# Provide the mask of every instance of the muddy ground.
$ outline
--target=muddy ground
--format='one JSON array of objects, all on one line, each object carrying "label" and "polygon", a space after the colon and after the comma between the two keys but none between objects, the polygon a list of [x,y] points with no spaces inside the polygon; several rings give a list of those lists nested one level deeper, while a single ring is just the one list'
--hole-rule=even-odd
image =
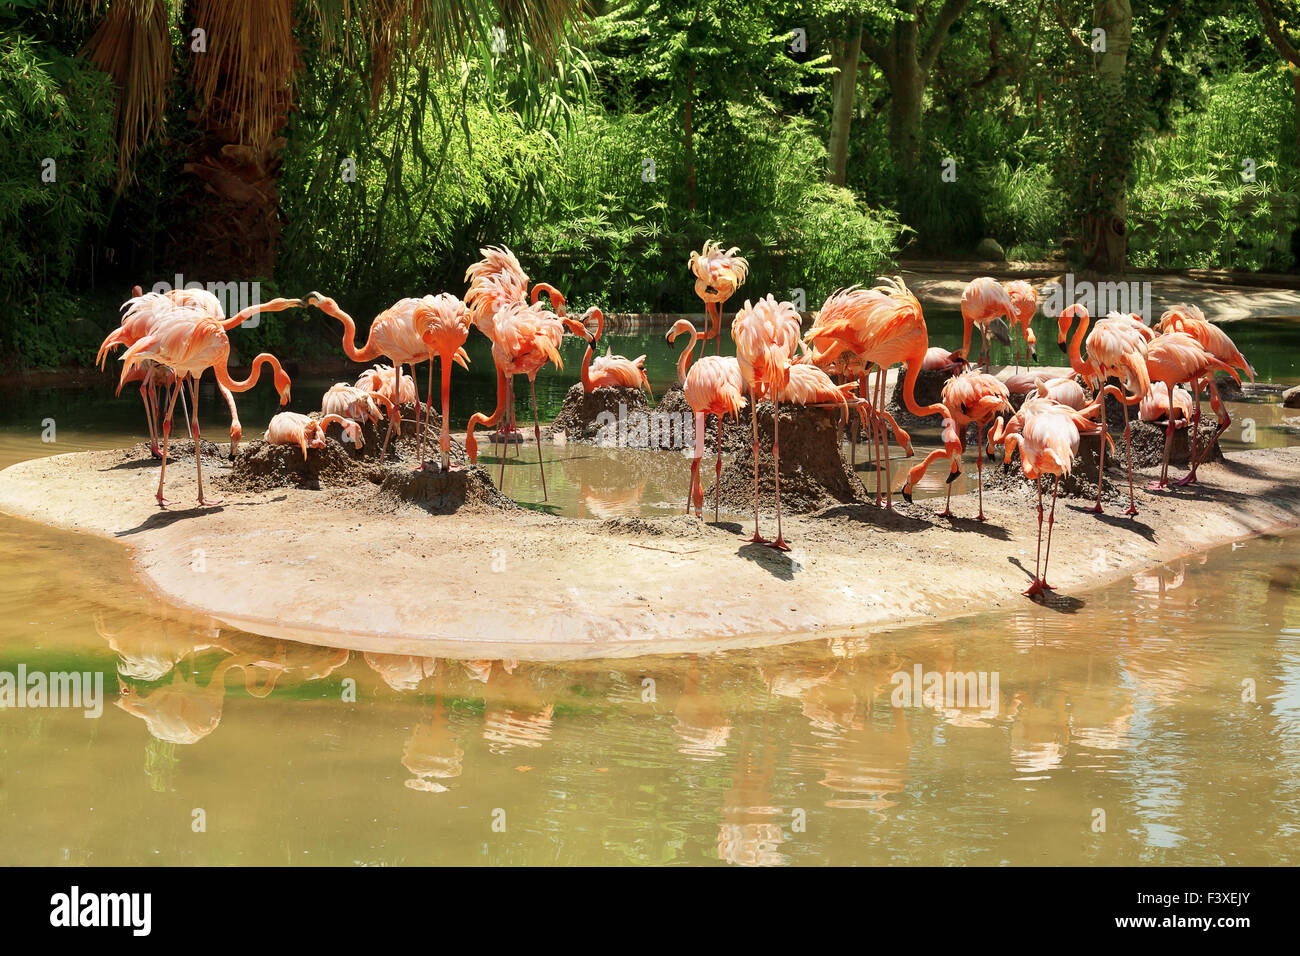
[{"label": "muddy ground", "polygon": [[[1037,526],[1032,489],[986,487],[985,522],[974,521],[974,494],[953,497],[954,519],[939,518],[942,502],[922,500],[886,511],[868,503],[835,503],[809,514],[787,513],[784,528],[790,555],[746,542],[751,529],[742,517],[715,523],[682,516],[594,521],[560,517],[494,500],[484,471],[465,473],[470,505],[437,514],[449,486],[392,466],[377,485],[369,475],[353,486],[220,491],[221,505],[196,507],[193,462],[179,458],[168,468],[168,495],[178,503],[164,512],[152,500],[158,469],[143,448],[59,455],[20,463],[0,472],[0,508],[9,513],[125,543],[141,582],[177,604],[231,627],[272,636],[364,650],[473,658],[570,659],[709,650],[876,632],[880,627],[1021,606],[1034,566]],[[1087,589],[1172,558],[1245,536],[1300,526],[1300,448],[1250,450],[1201,467],[1201,484],[1162,492],[1147,492],[1150,469],[1139,473],[1138,517],[1088,514],[1086,500],[1058,502],[1048,605],[1067,614],[1087,599]],[[210,480],[220,483],[233,469],[219,454],[204,460]],[[775,532],[770,509],[762,508],[762,530],[769,538]],[[194,571],[193,549],[203,548],[205,571]]]}]

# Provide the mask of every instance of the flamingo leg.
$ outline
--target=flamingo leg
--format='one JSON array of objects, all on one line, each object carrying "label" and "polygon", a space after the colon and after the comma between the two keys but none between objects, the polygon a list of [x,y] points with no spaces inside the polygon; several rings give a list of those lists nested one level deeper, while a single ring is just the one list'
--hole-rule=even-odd
[{"label": "flamingo leg", "polygon": [[1050,550],[1052,530],[1054,523],[1054,512],[1059,486],[1060,475],[1054,475],[1052,504],[1048,517],[1048,533],[1046,550],[1044,555],[1042,581],[1042,587],[1047,590],[1054,590],[1051,585],[1047,583],[1046,578],[1050,556]]},{"label": "flamingo leg", "polygon": [[535,429],[535,436],[539,457],[539,469],[543,491],[544,502],[548,500],[540,435],[540,422],[535,393],[535,381],[530,375],[529,380],[532,405],[534,414]]},{"label": "flamingo leg", "polygon": [[885,427],[879,412],[880,404],[880,397],[882,390],[880,374],[881,369],[877,365],[877,377],[873,395],[876,405],[873,411],[873,453],[875,458],[876,472],[876,497],[875,504],[880,507],[881,501],[881,491],[882,481],[881,477],[882,463],[880,448],[880,434]]},{"label": "flamingo leg", "polygon": [[141,381],[140,392],[145,409],[150,439],[150,452],[152,457],[158,457],[159,453],[157,439],[157,431],[151,401],[152,386],[148,377]]},{"label": "flamingo leg", "polygon": [[1193,474],[1201,461],[1209,456],[1211,451],[1225,432],[1230,427],[1232,420],[1220,397],[1215,381],[1212,376],[1208,378],[1211,405],[1219,421],[1219,426],[1215,433],[1214,438],[1197,458],[1193,460]]},{"label": "flamingo leg", "polygon": [[1041,593],[1043,589],[1041,572],[1042,536],[1042,528],[1044,513],[1042,501],[1041,474],[1035,478],[1038,501],[1037,506],[1038,528],[1038,543],[1036,555],[1036,564],[1034,581],[1024,593],[1028,596],[1033,596]]},{"label": "flamingo leg", "polygon": [[1132,471],[1131,437],[1130,420],[1127,408],[1125,414],[1125,435],[1128,481],[1130,492],[1130,506],[1124,513],[1129,516],[1137,515],[1138,511],[1135,504],[1134,486],[1133,482]]},{"label": "flamingo leg", "polygon": [[513,388],[514,376],[510,374],[507,384],[507,406],[504,421],[504,429],[503,442],[501,450],[501,464],[498,483],[498,487],[504,492],[504,484],[505,464],[508,453],[508,438],[512,431],[512,425],[514,398]]},{"label": "flamingo leg", "polygon": [[169,440],[175,403],[180,393],[182,385],[178,378],[171,388],[171,395],[162,427],[163,439],[159,485],[156,494],[156,499],[161,507],[170,503],[163,495]]},{"label": "flamingo leg", "polygon": [[790,550],[783,538],[781,526],[780,482],[779,473],[779,400],[774,389],[773,395],[774,417],[774,433],[773,450],[778,535],[776,540],[769,545],[776,550],[786,551]]},{"label": "flamingo leg", "polygon": [[721,461],[722,455],[722,435],[723,417],[720,412],[717,417],[717,431],[715,477],[715,525],[719,520],[720,486],[720,478],[722,467]]},{"label": "flamingo leg", "polygon": [[884,419],[886,395],[886,370],[882,365],[878,370],[879,389],[881,400],[880,410],[882,415],[881,430],[883,435],[884,449],[884,465],[886,480],[885,484],[886,502],[886,509],[892,511],[892,473],[891,456],[889,446],[889,439],[890,431]]},{"label": "flamingo leg", "polygon": [[393,409],[381,448],[380,455],[381,462],[385,459],[388,445],[393,434],[394,426],[398,427],[399,440],[400,442],[401,400],[401,389],[402,367],[400,363],[396,363],[395,370],[394,400]]},{"label": "flamingo leg", "polygon": [[1189,471],[1185,477],[1174,483],[1181,487],[1196,481],[1196,467],[1199,448],[1199,425],[1201,408],[1200,403],[1200,382],[1198,377],[1192,377],[1191,383],[1195,404],[1195,411],[1190,438]]},{"label": "flamingo leg", "polygon": [[757,422],[758,406],[758,397],[756,387],[752,384],[750,388],[753,446],[752,444],[754,480],[754,514],[755,528],[753,536],[749,543],[766,544],[767,540],[759,534],[758,513],[758,503],[759,481],[758,475],[759,457],[759,448]]},{"label": "flamingo leg", "polygon": [[702,518],[703,492],[700,476],[700,470],[704,450],[707,415],[703,412],[697,412],[694,417],[695,427],[695,446],[691,469],[691,481],[688,490],[686,513],[689,515],[694,502],[697,518]]},{"label": "flamingo leg", "polygon": [[977,517],[977,520],[982,521],[986,520],[982,507],[982,469],[983,447],[983,431],[982,424],[977,423],[977,465],[979,509]]},{"label": "flamingo leg", "polygon": [[[1166,438],[1162,464],[1161,476],[1158,482],[1150,486],[1150,490],[1164,489],[1167,485],[1167,473],[1173,434],[1177,417],[1178,411],[1175,403],[1171,401],[1167,418]],[[1171,396],[1173,391],[1171,386],[1170,390]]]},{"label": "flamingo leg", "polygon": [[204,499],[202,481],[201,447],[200,428],[197,415],[198,405],[198,380],[191,376],[190,383],[193,402],[191,431],[193,436],[195,450],[199,504],[204,506],[221,504],[219,500],[209,501]]},{"label": "flamingo leg", "polygon": [[1100,405],[1100,420],[1101,432],[1099,438],[1098,476],[1097,487],[1097,499],[1094,508],[1090,509],[1095,514],[1104,514],[1101,501],[1104,478],[1105,456],[1108,431],[1106,412],[1106,397],[1105,390],[1107,377],[1105,365],[1099,366],[1100,374],[1100,389],[1099,393]]}]

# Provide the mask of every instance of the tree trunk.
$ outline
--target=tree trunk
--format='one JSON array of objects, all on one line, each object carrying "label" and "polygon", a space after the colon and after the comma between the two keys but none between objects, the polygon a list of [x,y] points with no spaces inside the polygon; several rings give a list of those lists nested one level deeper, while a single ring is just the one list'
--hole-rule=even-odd
[{"label": "tree trunk", "polygon": [[1096,172],[1093,208],[1085,225],[1085,265],[1102,274],[1124,273],[1127,262],[1127,176],[1132,147],[1119,106],[1123,101],[1124,78],[1133,24],[1131,0],[1099,0],[1095,8],[1094,24],[1105,31],[1105,51],[1100,54],[1097,67],[1097,80],[1108,101],[1116,105],[1103,129],[1102,166]]},{"label": "tree trunk", "polygon": [[848,39],[832,40],[832,64],[838,69],[832,82],[833,115],[828,149],[829,153],[828,181],[834,185],[845,186],[847,179],[847,159],[850,129],[856,97],[857,75],[861,51],[862,31],[862,18],[857,16],[851,26]]}]

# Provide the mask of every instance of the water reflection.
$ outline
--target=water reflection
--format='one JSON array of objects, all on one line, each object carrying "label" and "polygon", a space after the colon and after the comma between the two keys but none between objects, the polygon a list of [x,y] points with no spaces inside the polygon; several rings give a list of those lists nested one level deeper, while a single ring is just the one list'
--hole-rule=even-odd
[{"label": "water reflection", "polygon": [[[0,774],[8,816],[36,821],[0,853],[5,862],[54,862],[55,826],[98,850],[75,858],[105,862],[184,861],[191,857],[170,805],[240,807],[253,833],[239,846],[212,840],[213,861],[283,862],[251,837],[271,833],[329,861],[452,862],[719,862],[728,864],[1030,862],[1094,863],[1295,861],[1300,779],[1300,566],[1294,537],[1257,540],[1163,566],[1101,591],[1070,621],[1035,606],[961,622],[831,638],[760,651],[572,663],[447,659],[320,647],[256,637],[145,599],[88,607],[77,594],[107,592],[91,579],[0,620],[0,667],[74,667],[109,672],[117,704],[98,722],[60,711],[7,711],[0,715]],[[896,694],[897,676],[918,669],[940,681],[978,673],[997,677],[986,700],[940,698],[921,706]],[[93,574],[30,538],[0,540],[0,547],[49,566],[27,570],[44,579]],[[158,834],[156,853],[98,838],[104,826]],[[92,787],[96,818],[83,819],[59,781]],[[508,808],[510,840],[484,843],[492,809]],[[1096,809],[1106,810],[1109,832],[1095,834],[1089,824]],[[373,831],[371,807],[384,807],[387,830]]]}]

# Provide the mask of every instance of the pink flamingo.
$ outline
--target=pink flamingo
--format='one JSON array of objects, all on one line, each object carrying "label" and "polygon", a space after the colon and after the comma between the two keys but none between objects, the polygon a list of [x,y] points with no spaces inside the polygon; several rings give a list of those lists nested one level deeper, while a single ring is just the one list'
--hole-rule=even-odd
[{"label": "pink flamingo", "polygon": [[[548,501],[540,436],[540,425],[535,394],[535,379],[539,370],[549,361],[562,370],[563,362],[558,351],[565,329],[577,325],[570,320],[564,320],[533,305],[513,303],[500,308],[493,317],[492,354],[498,373],[498,407],[491,417],[476,412],[470,419],[466,436],[466,448],[472,462],[477,460],[477,447],[473,432],[477,424],[495,424],[507,407],[514,408],[514,375],[523,374],[528,377],[534,413],[536,438],[544,499]],[[498,484],[503,485],[505,458],[503,454]]]},{"label": "pink flamingo", "polygon": [[1004,317],[1008,323],[1015,321],[1016,308],[1006,288],[991,277],[980,277],[971,281],[963,291],[960,304],[963,321],[963,342],[961,353],[969,358],[972,329],[976,326],[980,327],[982,341],[981,360],[980,364],[987,372],[989,360],[989,338],[991,325],[997,318]]},{"label": "pink flamingo", "polygon": [[[395,371],[388,396],[395,405],[380,451],[380,459],[384,458],[395,428],[400,430],[401,416],[400,405],[410,396],[416,406],[416,429],[420,430],[421,408],[414,385],[414,366],[423,361],[432,361],[432,356],[416,328],[414,318],[416,310],[424,305],[432,305],[435,296],[403,298],[379,314],[372,322],[364,345],[359,350],[355,344],[356,328],[353,318],[341,308],[334,299],[313,291],[307,298],[307,302],[343,323],[342,348],[350,360],[365,364],[383,356],[391,360]],[[403,383],[402,364],[412,364],[412,382],[408,389]],[[382,379],[387,377],[385,366],[378,366],[374,372]],[[385,383],[381,381],[375,391],[385,391]],[[363,372],[363,380],[372,374]],[[366,387],[359,378],[358,386]]]},{"label": "pink flamingo", "polygon": [[813,363],[821,365],[846,349],[859,355],[865,363],[874,363],[878,369],[874,404],[878,435],[884,437],[884,455],[877,454],[877,475],[883,457],[886,479],[886,508],[892,509],[892,475],[889,463],[888,433],[892,429],[909,457],[912,453],[910,438],[884,409],[886,369],[893,364],[902,363],[905,369],[902,391],[903,404],[914,416],[923,417],[939,414],[945,423],[952,417],[942,403],[920,406],[915,397],[915,384],[929,348],[928,333],[920,303],[899,277],[880,280],[882,284],[871,290],[851,289],[836,293],[831,297],[838,300],[832,309],[830,299],[804,338],[812,344],[824,343],[823,350],[813,354]]},{"label": "pink flamingo", "polygon": [[359,423],[366,421],[377,423],[384,413],[377,407],[376,403],[382,404],[386,413],[392,415],[394,402],[382,392],[359,386],[346,383],[337,383],[327,390],[322,399],[321,410],[324,415],[336,415]]},{"label": "pink flamingo", "polygon": [[963,354],[959,351],[951,351],[935,345],[927,349],[925,357],[922,363],[922,371],[939,371],[955,373],[959,373],[969,364]]},{"label": "pink flamingo", "polygon": [[305,461],[310,448],[324,448],[326,426],[338,422],[352,442],[360,448],[365,440],[356,422],[334,414],[325,415],[318,420],[300,413],[285,411],[273,416],[262,439],[271,444],[300,446]]},{"label": "pink flamingo", "polygon": [[634,359],[612,355],[608,346],[606,355],[592,360],[594,350],[604,330],[603,311],[593,306],[585,313],[582,322],[584,329],[593,314],[597,321],[597,331],[588,340],[588,345],[581,367],[581,380],[584,392],[589,393],[596,387],[621,387],[644,388],[652,400],[653,396],[644,367],[646,356],[641,355]]},{"label": "pink flamingo", "polygon": [[677,363],[678,380],[683,383],[684,396],[694,415],[695,446],[687,504],[688,514],[693,498],[697,517],[702,517],[703,492],[700,476],[701,461],[703,457],[707,414],[715,414],[718,420],[715,477],[715,524],[718,520],[722,447],[722,420],[727,414],[738,420],[739,411],[747,405],[744,395],[747,386],[738,361],[735,357],[704,356],[692,365],[693,351],[700,334],[689,320],[681,319],[676,322],[666,336],[670,344],[680,334],[688,334],[690,338]]},{"label": "pink flamingo", "polygon": [[705,303],[709,327],[701,340],[718,339],[714,354],[720,354],[722,314],[721,307],[745,281],[748,275],[749,265],[746,259],[737,255],[738,247],[733,247],[723,252],[720,242],[706,241],[700,253],[692,252],[687,266],[696,277],[695,286],[696,293]]},{"label": "pink flamingo", "polygon": [[1049,397],[1056,401],[1076,409],[1083,409],[1088,403],[1086,393],[1075,377],[1072,371],[1062,375],[1054,370],[1035,370],[1008,377],[1004,382],[1010,395],[1019,395],[1026,396],[1037,392],[1037,386],[1040,381],[1046,385]]},{"label": "pink flamingo", "polygon": [[[455,361],[468,371],[468,356],[463,347],[467,339],[472,319],[471,313],[459,298],[447,292],[433,297],[433,303],[419,306],[415,315],[415,323],[427,348],[439,356],[441,371],[442,422],[439,443],[441,458],[441,468],[444,473],[451,471],[449,415],[451,361]],[[426,404],[430,406],[432,397],[432,367]],[[423,468],[423,443],[421,442],[421,460]]]},{"label": "pink flamingo", "polygon": [[[1228,372],[1236,381],[1241,382],[1232,366],[1208,353],[1199,342],[1185,332],[1167,332],[1157,336],[1149,343],[1146,358],[1148,377],[1151,382],[1162,382],[1171,393],[1180,383],[1194,382],[1207,377],[1212,407],[1218,415],[1221,422],[1227,417],[1212,374],[1216,369]],[[1152,491],[1167,487],[1167,471],[1176,417],[1176,406],[1170,410],[1160,480],[1148,486]],[[1190,460],[1189,480],[1195,481],[1197,461],[1194,455]]]},{"label": "pink flamingo", "polygon": [[[1256,372],[1227,334],[1204,318],[1203,312],[1195,305],[1178,305],[1165,312],[1160,319],[1161,332],[1177,331],[1187,333],[1199,342],[1204,349],[1216,358],[1237,369],[1244,371],[1253,383]],[[1195,420],[1193,426],[1191,452],[1193,463],[1198,456],[1200,405],[1200,382],[1193,379],[1191,393],[1195,400]],[[1214,439],[1207,448],[1208,452],[1232,423],[1225,407],[1220,406],[1220,423]],[[1190,473],[1183,481],[1196,480]]]},{"label": "pink flamingo", "polygon": [[758,446],[757,409],[760,398],[765,395],[770,396],[774,407],[774,437],[772,450],[774,465],[778,537],[769,545],[778,550],[789,550],[781,531],[779,464],[779,410],[781,393],[789,384],[790,370],[800,343],[801,321],[799,314],[789,302],[777,302],[771,294],[752,305],[748,299],[733,321],[731,333],[736,345],[739,368],[749,391],[752,405],[755,531],[751,543],[767,544],[758,531]]},{"label": "pink flamingo", "polygon": [[[1014,308],[1009,316],[1012,331],[1019,325],[1026,347],[1026,366],[1030,358],[1037,360],[1036,340],[1031,324],[1037,309],[1037,296],[1033,286],[1023,280],[1014,280],[1002,284]],[[1020,342],[1016,341],[1016,368],[1019,369],[1020,351]]]},{"label": "pink flamingo", "polygon": [[1173,391],[1173,411],[1171,408],[1169,386],[1164,381],[1153,381],[1147,395],[1143,397],[1139,409],[1139,419],[1146,422],[1156,422],[1163,418],[1175,420],[1175,427],[1185,427],[1191,422],[1193,415],[1193,403],[1191,393],[1178,386]]},{"label": "pink flamingo", "polygon": [[[1089,418],[1098,411],[1095,405],[1080,411],[1053,401],[1048,397],[1046,385],[1039,383],[1037,397],[1029,397],[1004,428],[1000,419],[990,437],[990,445],[1001,444],[1005,447],[1005,462],[1010,463],[1014,449],[1019,449],[1024,476],[1035,481],[1038,494],[1038,541],[1034,581],[1024,593],[1035,597],[1051,587],[1046,580],[1047,567],[1050,556],[1050,542],[1060,478],[1070,475],[1082,434],[1097,434],[1108,440],[1100,425]],[[1053,498],[1048,520],[1047,552],[1043,554],[1042,526],[1044,514],[1041,479],[1043,475],[1053,475]]]},{"label": "pink flamingo", "polygon": [[122,356],[124,377],[139,362],[150,359],[170,369],[179,381],[172,393],[163,423],[163,443],[159,485],[156,496],[160,506],[169,504],[163,495],[168,443],[175,401],[180,391],[179,382],[192,375],[195,398],[191,427],[194,440],[198,485],[198,500],[201,505],[220,503],[206,501],[203,494],[199,424],[197,416],[197,384],[203,372],[211,366],[219,384],[233,392],[242,392],[251,389],[259,379],[262,365],[273,367],[276,387],[283,405],[289,402],[290,380],[277,359],[268,353],[261,353],[253,359],[250,377],[239,382],[231,378],[228,369],[230,343],[222,322],[186,307],[176,309],[149,333],[132,344]]},{"label": "pink flamingo", "polygon": [[939,517],[951,517],[950,504],[952,483],[960,473],[960,456],[964,450],[967,427],[973,422],[977,427],[977,465],[979,496],[979,509],[976,520],[986,521],[982,508],[982,467],[984,430],[1001,410],[1010,411],[1009,393],[1005,385],[994,376],[971,369],[948,380],[942,390],[943,404],[952,417],[944,423],[944,447],[934,451],[910,470],[903,491],[904,498],[911,504],[911,492],[933,462],[942,457],[948,457],[951,463],[945,508]]}]

